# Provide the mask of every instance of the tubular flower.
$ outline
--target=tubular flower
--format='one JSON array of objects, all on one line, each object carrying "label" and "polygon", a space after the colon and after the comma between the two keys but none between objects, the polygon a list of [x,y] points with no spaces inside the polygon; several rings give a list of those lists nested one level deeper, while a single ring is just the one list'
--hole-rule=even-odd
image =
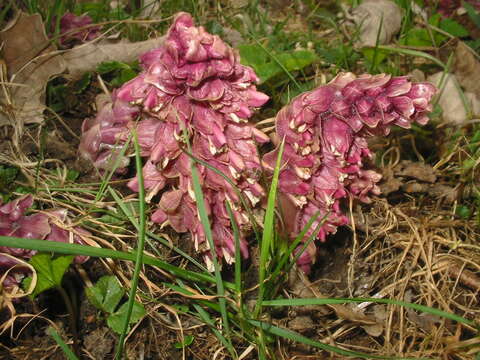
[{"label": "tubular flower", "polygon": [[77,16],[72,13],[68,12],[61,17],[60,22],[60,43],[64,46],[73,41],[87,42],[96,38],[100,35],[100,27],[96,26],[91,28],[90,26],[93,22],[92,18],[89,15]]},{"label": "tubular flower", "polygon": [[[412,83],[405,77],[393,77],[385,74],[356,76],[351,73],[340,73],[336,78],[326,85],[300,95],[278,113],[276,119],[276,131],[279,139],[285,139],[279,183],[280,194],[286,212],[295,214],[287,229],[291,236],[298,235],[314,215],[318,213],[318,218],[309,229],[304,240],[308,239],[318,227],[316,238],[323,242],[327,235],[336,231],[337,227],[348,223],[348,219],[343,213],[340,206],[340,200],[347,197],[352,197],[368,203],[370,194],[378,195],[380,191],[376,184],[382,177],[374,171],[363,169],[362,159],[371,156],[366,140],[369,135],[388,135],[393,124],[408,129],[414,122],[424,126],[428,120],[427,114],[431,109],[430,101],[436,90],[434,86],[428,83]],[[299,258],[299,265],[304,271],[309,272],[311,264],[315,262],[315,249],[309,245]],[[264,155],[263,162],[266,168],[273,171],[278,152],[277,149]]]},{"label": "tubular flower", "polygon": [[[112,169],[112,164],[118,162],[117,174],[124,172],[132,154],[127,150],[126,156],[120,157],[120,150],[129,139],[132,129],[136,129],[142,156],[146,158],[143,170],[144,184],[150,199],[163,189],[157,209],[151,217],[154,222],[164,225],[170,225],[176,232],[189,232],[198,250],[203,253],[206,261],[210,264],[208,246],[198,215],[192,183],[190,158],[185,151],[190,146],[192,156],[205,162],[210,166],[198,165],[200,180],[210,218],[217,254],[231,264],[234,258],[233,232],[226,206],[227,200],[231,205],[235,218],[242,232],[241,247],[243,256],[247,257],[248,253],[244,236],[250,225],[244,209],[239,206],[240,200],[235,188],[209,166],[214,167],[227,175],[253,207],[266,195],[259,183],[261,165],[256,145],[269,141],[268,137],[247,122],[255,109],[263,105],[268,99],[266,95],[257,91],[255,85],[258,79],[253,70],[240,64],[238,54],[217,36],[209,34],[203,27],[195,27],[191,15],[180,12],[176,17],[162,46],[141,56],[140,61],[143,71],[136,77],[113,93],[112,102],[105,104],[95,119],[86,120],[83,125],[83,134],[79,151],[82,156],[90,160],[101,170]],[[127,184],[134,191],[138,191],[138,181],[136,177]]]},{"label": "tubular flower", "polygon": [[[69,232],[59,225],[67,221],[67,209],[56,209],[48,211],[39,212],[32,215],[25,215],[26,210],[32,206],[34,198],[30,195],[26,195],[0,206],[0,236],[6,236],[35,239],[60,242],[71,242],[79,244],[84,244],[83,238],[89,237],[90,233],[79,227],[75,227],[73,232]],[[9,268],[9,264],[13,266],[16,263],[12,256],[17,258],[28,259],[35,255],[36,251],[12,247],[0,246],[0,278],[2,278]],[[17,267],[8,273],[3,283],[4,286],[9,286],[14,283],[18,282],[19,276],[22,277],[26,270],[24,267]],[[85,256],[75,256],[75,263],[83,263],[89,259]]]}]

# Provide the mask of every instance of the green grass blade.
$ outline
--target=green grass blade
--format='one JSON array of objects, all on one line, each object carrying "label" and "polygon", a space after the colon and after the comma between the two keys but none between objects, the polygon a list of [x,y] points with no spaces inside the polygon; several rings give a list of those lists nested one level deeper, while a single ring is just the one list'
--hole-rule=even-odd
[{"label": "green grass blade", "polygon": [[[5,246],[9,247],[36,250],[42,252],[50,252],[69,255],[81,255],[95,257],[116,259],[130,261],[135,261],[135,254],[127,252],[100,248],[91,246],[32,239],[3,236],[0,236],[0,246]],[[209,274],[189,271],[170,264],[151,256],[144,255],[144,263],[153,266],[157,267],[183,279],[195,282],[211,283],[215,283],[215,278]],[[225,286],[230,289],[235,289],[234,284],[228,282],[224,282]]]},{"label": "green grass blade", "polygon": [[384,19],[383,16],[383,12],[380,19],[380,23],[377,31],[376,40],[374,48],[374,52],[371,65],[369,69],[369,73],[371,73],[375,70],[376,71],[377,70],[375,64],[378,54],[378,48],[380,37],[381,31],[383,27],[383,23]]},{"label": "green grass blade", "polygon": [[265,290],[265,286],[264,282],[266,277],[266,272],[268,259],[271,254],[271,251],[274,246],[275,228],[275,211],[278,182],[285,140],[283,139],[280,145],[277,159],[267,201],[267,207],[264,220],[264,226],[262,239],[260,247],[259,278],[259,293],[254,313],[256,318],[261,310],[261,306]]},{"label": "green grass blade", "polygon": [[113,166],[109,173],[108,173],[106,177],[102,177],[102,181],[100,184],[100,188],[96,195],[95,199],[92,205],[101,200],[116,170],[120,164],[120,161],[124,156],[128,148],[131,141],[131,136],[129,136],[129,137],[124,145],[115,159]]},{"label": "green grass blade", "polygon": [[[320,213],[318,210],[309,220],[300,233],[296,237],[292,243],[289,246],[286,252],[282,256],[278,264],[272,274],[272,277],[275,278],[283,270],[286,263],[287,263],[290,256],[303,239],[308,231],[316,220],[317,220],[320,215]],[[309,242],[307,239],[307,246]],[[321,223],[323,223],[323,218]]]},{"label": "green grass blade", "polygon": [[233,347],[229,337],[228,339],[216,328],[215,323],[208,313],[201,306],[197,304],[193,305],[198,314],[200,318],[204,323],[208,324],[210,328],[215,335],[223,345],[227,348],[234,358],[237,358],[235,354],[235,350]]},{"label": "green grass blade", "polygon": [[237,196],[238,196],[243,207],[246,210],[252,225],[253,229],[258,240],[260,240],[260,234],[255,217],[254,217],[252,209],[248,201],[246,201],[242,193],[238,188],[236,184],[228,176],[218,169],[201,159],[196,157],[188,151],[183,152],[196,162],[207,168],[211,170],[222,177],[230,185],[231,185]]},{"label": "green grass blade", "polygon": [[316,305],[338,304],[353,303],[360,303],[367,302],[397,305],[408,308],[427,313],[448,319],[474,327],[480,331],[480,324],[475,323],[475,322],[454,314],[437,309],[422,305],[415,304],[399,300],[391,299],[365,298],[312,298],[306,299],[281,299],[266,301],[263,302],[262,306],[293,306]]},{"label": "green grass blade", "polygon": [[235,245],[235,269],[234,273],[235,277],[235,281],[234,282],[237,294],[240,298],[242,290],[242,281],[241,283],[242,275],[241,263],[242,259],[241,257],[240,242],[240,232],[232,210],[229,201],[226,201],[225,203],[232,227]]},{"label": "green grass blade", "polygon": [[286,339],[295,341],[301,343],[344,356],[351,357],[357,357],[367,359],[374,359],[397,360],[427,360],[424,358],[416,358],[388,357],[365,354],[360,352],[353,351],[347,350],[337,347],[312,340],[297,333],[286,329],[275,326],[271,324],[259,321],[253,320],[248,320],[248,322],[266,332]]},{"label": "green grass blade", "polygon": [[146,233],[146,212],[145,193],[143,177],[143,166],[140,154],[140,146],[139,146],[137,133],[134,129],[133,133],[135,152],[135,159],[137,174],[139,193],[139,217],[138,240],[135,258],[135,266],[133,276],[131,281],[132,285],[129,294],[127,309],[125,320],[116,351],[115,359],[119,360],[121,359],[125,340],[127,334],[135,300],[139,277],[143,264],[143,255]]},{"label": "green grass blade", "polygon": [[314,231],[304,243],[301,248],[299,252],[294,256],[293,261],[289,264],[285,270],[286,270],[287,274],[293,266],[295,264],[311,242],[315,240],[325,220],[328,215],[327,213],[322,219],[322,220],[317,226]]},{"label": "green grass blade", "polygon": [[[201,187],[197,169],[194,160],[190,158],[191,164],[191,168],[193,188],[198,212],[210,249],[217,287],[217,293],[220,297],[219,300],[220,310],[225,331],[227,335],[227,340],[231,339],[229,338],[230,330],[226,306],[225,291],[221,275],[220,268],[216,252],[216,247],[213,239],[213,235],[211,230],[210,223],[206,209],[203,193]],[[235,352],[231,354],[235,359],[236,355]],[[229,341],[231,349],[233,349],[233,347]]]},{"label": "green grass blade", "polygon": [[62,350],[68,360],[79,360],[78,358],[70,348],[63,340],[53,327],[49,327],[47,330],[47,334],[51,336]]},{"label": "green grass blade", "polygon": [[254,40],[271,59],[275,61],[275,62],[285,73],[301,92],[302,88],[290,71],[286,68],[280,60],[271,52],[255,37],[251,34],[251,35]]},{"label": "green grass blade", "polygon": [[[210,316],[208,312],[203,309],[200,305],[194,302],[193,306],[201,320],[205,323],[208,324],[214,334],[219,340],[229,351],[232,356],[236,359],[236,354],[235,350],[232,345],[230,337],[228,339],[216,328],[214,320]],[[164,283],[164,285],[174,290],[187,295],[193,295],[193,293],[188,290],[184,288],[183,282],[179,280],[178,282],[180,286],[174,285],[175,284]],[[199,303],[204,305],[217,312],[217,313],[221,311],[220,306],[213,302],[206,300],[195,300]],[[233,318],[233,315],[227,313],[227,315]]]},{"label": "green grass blade", "polygon": [[[160,237],[148,231],[146,233],[148,237],[146,239],[152,249],[156,250],[156,247],[149,241],[149,237],[155,240],[160,242],[167,247],[173,249],[177,253],[185,258],[198,267],[202,272],[208,272],[205,266],[204,266],[196,260],[183,251],[177,247],[170,244],[167,240]],[[111,195],[114,199],[122,211],[131,223],[138,231],[139,227],[139,224],[130,208],[129,208],[113,188],[109,187],[109,191]]]},{"label": "green grass blade", "polygon": [[429,60],[438,65],[443,69],[447,69],[447,66],[442,61],[431,55],[427,53],[421,51],[402,48],[383,45],[378,45],[377,48],[381,50],[403,54],[417,57],[421,57]]}]

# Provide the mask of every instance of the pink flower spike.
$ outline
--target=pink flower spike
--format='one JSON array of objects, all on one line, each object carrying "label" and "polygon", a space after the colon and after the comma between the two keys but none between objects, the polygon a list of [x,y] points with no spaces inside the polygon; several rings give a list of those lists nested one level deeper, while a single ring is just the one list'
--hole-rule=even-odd
[{"label": "pink flower spike", "polygon": [[[208,164],[197,164],[206,207],[214,230],[214,239],[217,255],[229,264],[235,259],[230,218],[226,214],[225,202],[231,203],[240,231],[242,257],[249,257],[246,236],[251,229],[251,222],[240,204],[239,192],[251,206],[257,206],[265,196],[265,191],[259,183],[261,168],[257,145],[269,142],[269,137],[247,121],[256,109],[268,101],[268,96],[258,91],[256,85],[259,79],[251,68],[242,65],[237,52],[215,35],[210,34],[201,26],[196,27],[190,14],[180,13],[175,18],[161,47],[150,51],[140,57],[143,72],[113,92],[112,100],[101,108],[95,119],[85,121],[79,151],[82,157],[90,160],[101,171],[110,170],[114,161],[130,136],[132,129],[137,128],[141,154],[145,159],[143,170],[144,186],[148,190],[147,201],[159,201],[159,207],[151,216],[152,221],[163,226],[168,225],[178,232],[189,232],[194,243],[205,259],[210,259],[205,237],[199,218],[192,184],[190,155]],[[116,175],[124,174],[134,154],[131,146],[120,160]],[[138,178],[129,180],[128,187],[133,191],[138,191]],[[299,136],[299,141],[308,141],[308,135]],[[228,176],[233,185],[222,176]],[[217,169],[221,174],[212,170],[209,166]]]},{"label": "pink flower spike", "polygon": [[[25,213],[33,204],[33,195],[26,195],[1,206],[0,207],[0,236],[7,236],[49,241],[66,242],[71,242],[83,244],[85,239],[91,236],[89,232],[77,226],[73,231],[68,229],[68,214],[66,209],[56,209],[45,211],[35,213],[31,215],[25,215]],[[9,269],[17,263],[12,257],[20,259],[28,259],[37,253],[35,250],[16,248],[14,240],[12,240],[11,247],[7,246],[0,247],[0,279],[4,276]],[[24,266],[9,272],[6,276],[3,282],[3,286],[8,287],[19,284],[25,273],[30,272]],[[82,255],[75,258],[76,263],[83,263],[90,258]],[[67,226],[61,227],[62,223]]]},{"label": "pink flower spike", "polygon": [[[317,239],[324,242],[327,235],[335,232],[338,226],[348,224],[348,218],[341,212],[340,200],[349,197],[368,203],[371,195],[378,195],[380,191],[377,185],[382,176],[371,170],[363,170],[363,159],[372,156],[367,146],[366,138],[375,134],[388,134],[392,125],[409,128],[413,122],[424,124],[428,121],[429,104],[436,91],[435,87],[428,83],[411,83],[407,77],[392,77],[386,74],[372,75],[365,74],[358,77],[351,73],[340,73],[328,84],[298,96],[278,113],[276,119],[276,135],[280,138],[286,137],[279,180],[279,188],[285,201],[285,206],[289,219],[284,219],[289,225],[288,234],[293,237],[298,235],[314,214],[318,211],[325,220],[318,232]],[[315,251],[305,252],[299,257],[298,266],[306,272],[310,271],[312,264],[315,260]],[[276,148],[263,156],[262,162],[268,171],[273,171],[278,152]],[[307,233],[304,242],[320,222],[316,221]]]}]

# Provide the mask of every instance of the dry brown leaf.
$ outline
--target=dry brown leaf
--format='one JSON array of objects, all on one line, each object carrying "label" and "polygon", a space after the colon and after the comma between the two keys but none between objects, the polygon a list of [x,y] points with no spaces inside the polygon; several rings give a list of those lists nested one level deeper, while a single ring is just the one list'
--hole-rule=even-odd
[{"label": "dry brown leaf", "polygon": [[407,160],[402,160],[397,166],[394,170],[396,175],[410,178],[430,183],[435,183],[437,179],[434,169],[429,165],[424,163],[418,162],[414,162]]},{"label": "dry brown leaf", "polygon": [[164,38],[160,37],[140,42],[132,43],[127,41],[123,41],[116,43],[92,42],[81,45],[71,49],[62,55],[66,63],[66,67],[71,78],[75,79],[79,78],[86,72],[95,70],[98,64],[108,61],[116,61],[128,63],[138,59],[141,54],[158,47],[164,42]]},{"label": "dry brown leaf", "polygon": [[311,317],[303,315],[304,316],[297,316],[293,319],[288,322],[288,328],[294,331],[298,331],[300,332],[312,330],[316,327]]},{"label": "dry brown leaf", "polygon": [[161,1],[155,0],[144,0],[142,8],[140,14],[139,13],[140,18],[161,18],[162,3]]},{"label": "dry brown leaf", "polygon": [[45,93],[46,83],[53,77],[65,71],[65,64],[62,57],[57,53],[55,48],[47,38],[40,14],[28,15],[21,12],[0,34],[0,41],[3,45],[1,55],[6,66],[8,77],[3,77],[10,83],[5,85],[0,93],[0,125],[12,124],[12,120],[21,126],[26,123],[34,123],[43,121],[43,112],[45,108]]},{"label": "dry brown leaf", "polygon": [[458,264],[450,262],[448,262],[448,266],[445,268],[448,274],[454,278],[459,280],[461,284],[470,288],[476,291],[480,291],[480,277],[472,271],[465,269]]},{"label": "dry brown leaf", "polygon": [[20,12],[18,16],[0,32],[1,56],[4,62],[0,61],[0,78],[3,83],[0,93],[0,126],[7,125],[17,126],[20,130],[23,124],[42,122],[45,108],[45,91],[47,82],[55,76],[68,71],[70,78],[75,79],[79,78],[86,72],[95,70],[99,63],[109,61],[132,62],[145,52],[160,46],[163,42],[163,37],[135,43],[124,41],[116,43],[111,43],[106,40],[87,43],[63,52],[57,51],[55,47],[47,37],[40,14],[29,15]]},{"label": "dry brown leaf", "polygon": [[473,50],[464,43],[459,41],[455,50],[455,68],[454,72],[459,82],[464,89],[469,92],[475,94],[477,98],[480,98],[480,63],[474,54]]},{"label": "dry brown leaf", "polygon": [[[304,274],[299,271],[291,271],[289,282],[292,287],[293,292],[300,298],[327,298],[327,296],[323,295],[316,285],[312,284],[306,277]],[[358,311],[353,310],[347,306],[339,304],[330,304],[326,306],[334,310],[337,316],[342,319],[350,321],[359,325],[376,325],[377,323],[374,319]],[[312,311],[320,310],[322,306],[314,305],[309,306]]]},{"label": "dry brown leaf", "polygon": [[[443,111],[442,116],[446,122],[458,125],[464,124],[468,120],[468,116],[467,107],[471,113],[476,114],[480,113],[480,103],[479,98],[470,92],[464,92],[462,98],[462,92],[456,76],[452,74],[444,75],[443,71],[430,76],[428,80],[441,89],[441,94],[438,103]],[[466,101],[466,105],[462,99],[463,97]]]},{"label": "dry brown leaf", "polygon": [[371,336],[376,337],[380,336],[383,332],[384,328],[382,324],[374,324],[372,325],[363,325],[362,328]]},{"label": "dry brown leaf", "polygon": [[401,29],[402,13],[402,9],[392,1],[388,0],[365,0],[362,4],[355,8],[352,13],[354,23],[360,27],[359,46],[375,46],[377,42],[377,35],[379,44],[388,44],[392,38]]}]

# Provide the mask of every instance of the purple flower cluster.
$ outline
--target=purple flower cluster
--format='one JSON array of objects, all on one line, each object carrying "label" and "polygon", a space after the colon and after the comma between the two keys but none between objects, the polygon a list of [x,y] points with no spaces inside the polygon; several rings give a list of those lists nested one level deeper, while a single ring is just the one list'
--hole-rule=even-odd
[{"label": "purple flower cluster", "polygon": [[89,15],[77,16],[72,13],[68,12],[61,17],[60,22],[60,43],[65,46],[74,41],[85,42],[92,40],[96,38],[100,35],[100,26],[90,26],[93,22],[92,18]]},{"label": "purple flower cluster", "polygon": [[[64,224],[67,220],[67,209],[57,209],[40,212],[30,215],[25,215],[26,210],[31,207],[33,203],[33,197],[30,195],[26,195],[0,206],[0,236],[5,236],[35,239],[43,239],[47,241],[66,242],[71,242],[79,244],[84,244],[82,237],[88,237],[91,233],[79,227],[74,227],[74,232],[70,232],[56,224]],[[25,259],[30,259],[37,251],[12,247],[0,246],[0,278],[2,278],[10,268],[20,263],[14,258]],[[20,280],[29,269],[21,266],[11,270],[6,276],[3,282],[3,286],[8,287],[18,284]],[[88,257],[82,256],[75,256],[75,263],[82,263],[88,260]]]},{"label": "purple flower cluster", "polygon": [[[146,158],[143,173],[149,200],[163,189],[157,210],[152,214],[152,220],[157,223],[171,226],[176,232],[190,232],[196,248],[203,253],[206,261],[210,264],[208,246],[198,215],[192,183],[190,158],[185,152],[189,144],[193,156],[204,161],[229,177],[246,197],[253,207],[266,195],[259,183],[261,168],[256,145],[269,141],[268,137],[247,122],[255,109],[263,105],[268,99],[266,95],[257,91],[255,85],[258,79],[253,70],[240,64],[238,54],[217,36],[209,34],[203,27],[195,27],[191,15],[182,12],[176,16],[162,46],[143,55],[140,59],[143,72],[114,92],[111,103],[105,104],[95,119],[84,121],[80,153],[84,157],[91,160],[98,169],[110,170],[116,161],[119,165],[117,173],[124,172],[129,162],[130,149],[123,158],[119,158],[120,150],[129,138],[132,129],[136,129],[142,156]],[[217,254],[231,264],[234,258],[234,242],[230,219],[226,207],[226,201],[230,203],[236,220],[242,232],[241,247],[243,256],[248,257],[248,249],[243,235],[250,226],[245,210],[240,206],[240,200],[234,188],[221,176],[207,167],[199,165],[200,179],[211,223]],[[138,182],[135,178],[128,183],[132,191],[138,191]]]},{"label": "purple flower cluster", "polygon": [[[393,77],[385,74],[356,76],[351,73],[341,73],[328,84],[300,95],[278,113],[276,119],[276,131],[279,139],[285,139],[285,144],[279,181],[280,194],[285,212],[293,215],[294,220],[289,222],[289,235],[294,236],[300,233],[312,216],[318,212],[319,216],[305,236],[305,240],[319,227],[317,239],[324,241],[327,235],[336,231],[337,227],[349,223],[340,206],[340,200],[349,196],[368,203],[370,194],[378,195],[380,191],[376,184],[382,177],[374,171],[363,169],[362,159],[371,155],[367,145],[366,138],[373,135],[387,135],[392,125],[409,128],[413,122],[423,125],[428,121],[427,113],[431,110],[430,100],[436,91],[435,87],[428,83],[411,83],[407,77]],[[311,265],[315,260],[316,248],[312,242],[299,257],[299,266],[308,274]],[[262,157],[265,167],[273,171],[278,152],[278,148]]]}]

